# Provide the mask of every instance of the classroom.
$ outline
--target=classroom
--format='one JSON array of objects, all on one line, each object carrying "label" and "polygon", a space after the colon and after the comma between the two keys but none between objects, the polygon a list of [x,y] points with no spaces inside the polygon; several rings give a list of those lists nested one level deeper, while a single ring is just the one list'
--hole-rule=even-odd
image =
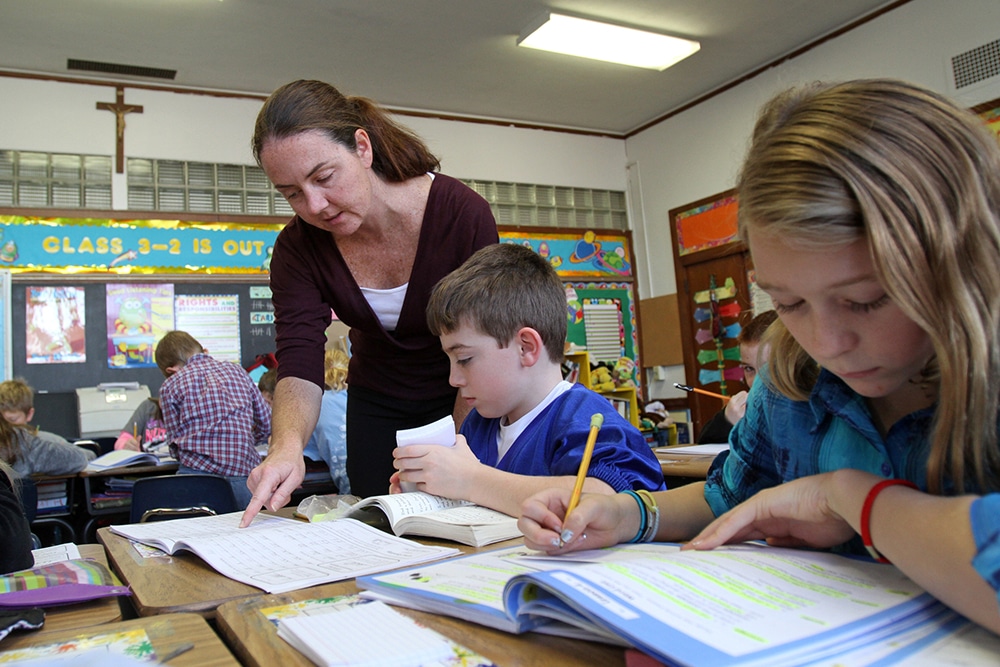
[{"label": "classroom", "polygon": [[[490,203],[502,242],[519,243],[563,261],[556,269],[580,310],[569,325],[567,367],[593,387],[586,348],[598,348],[600,307],[612,304],[616,319],[612,358],[626,359],[624,380],[602,390],[626,419],[643,428],[649,444],[664,444],[667,436],[642,420],[643,405],[658,400],[680,424],[681,442],[691,443],[720,406],[717,398],[681,390],[678,383],[728,395],[744,387],[735,355],[703,363],[713,339],[698,337],[709,294],[729,297],[731,340],[745,316],[772,308],[757,287],[747,249],[735,237],[735,216],[723,238],[685,246],[680,237],[684,218],[734,208],[733,191],[759,108],[780,90],[799,84],[867,78],[898,78],[933,90],[976,112],[1000,136],[1000,4],[995,0],[871,0],[788,2],[782,0],[570,2],[436,0],[403,10],[391,2],[232,0],[132,8],[111,0],[54,0],[44,13],[28,0],[17,0],[0,12],[8,36],[0,51],[0,213],[3,335],[2,379],[23,378],[35,389],[36,425],[71,439],[82,438],[76,389],[135,382],[156,396],[164,377],[150,358],[139,364],[111,363],[113,293],[158,286],[175,304],[187,298],[188,322],[196,323],[201,297],[229,310],[239,334],[220,343],[244,369],[275,349],[268,271],[272,241],[294,213],[263,175],[249,141],[261,106],[274,89],[297,78],[320,79],[352,95],[371,97],[423,140],[441,161],[440,172],[469,184]],[[276,635],[277,618],[258,611],[312,599],[357,594],[355,578],[277,594],[222,576],[197,557],[145,558],[107,526],[128,513],[92,511],[85,517],[50,521],[45,536],[71,536],[83,557],[97,558],[133,590],[131,598],[107,598],[53,615],[53,640],[112,625],[146,630],[159,657],[179,647],[173,637],[187,634],[194,645],[168,664],[312,664]],[[700,40],[700,51],[664,71],[645,70],[513,47],[519,36],[542,13],[558,11]],[[491,664],[644,665],[638,650],[536,633],[509,634],[423,610],[405,612]],[[32,291],[65,286],[79,294],[87,314],[86,362],[33,359],[26,336]],[[712,457],[679,460],[660,456],[667,485],[703,480]],[[605,248],[620,263],[576,263],[581,247]],[[82,476],[67,487],[82,498],[101,477]],[[129,256],[129,233],[157,243]],[[341,341],[348,327],[334,321],[329,340]],[[1000,648],[992,635],[980,639],[986,655]],[[75,68],[74,59],[121,69]]]}]

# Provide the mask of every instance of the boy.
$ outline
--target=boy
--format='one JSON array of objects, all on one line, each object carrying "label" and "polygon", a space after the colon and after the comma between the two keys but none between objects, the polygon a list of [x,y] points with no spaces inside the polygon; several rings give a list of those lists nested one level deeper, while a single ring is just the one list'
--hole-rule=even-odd
[{"label": "boy", "polygon": [[191,335],[182,331],[171,331],[164,336],[155,349],[155,361],[166,378],[160,389],[160,404],[172,453],[180,462],[178,473],[207,473],[225,476],[231,482],[238,505],[244,508],[249,502],[251,495],[246,483],[248,474],[261,460],[255,448],[256,444],[266,444],[271,427],[270,410],[249,375],[238,365],[213,359]]},{"label": "boy", "polygon": [[399,492],[399,481],[416,482],[420,491],[465,500],[517,516],[521,502],[534,492],[554,486],[573,488],[594,412],[604,416],[584,487],[584,491],[611,494],[630,489],[663,490],[662,467],[638,430],[619,415],[606,398],[581,385],[563,381],[561,367],[567,328],[565,290],[552,265],[528,247],[501,243],[481,249],[435,286],[427,310],[429,330],[439,337],[451,363],[450,383],[458,388],[460,398],[473,408],[463,423],[455,446],[412,445],[395,449],[395,473],[390,477],[391,492]]},{"label": "boy", "polygon": [[15,379],[0,382],[0,414],[12,425],[24,427],[41,439],[66,445],[72,444],[61,436],[54,433],[40,430],[30,424],[34,416],[33,399],[34,390],[23,380]]}]

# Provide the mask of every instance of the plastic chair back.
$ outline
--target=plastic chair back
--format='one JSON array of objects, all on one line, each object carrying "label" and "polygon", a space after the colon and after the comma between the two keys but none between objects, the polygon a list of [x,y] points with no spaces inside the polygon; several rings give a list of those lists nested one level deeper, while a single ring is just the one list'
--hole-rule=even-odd
[{"label": "plastic chair back", "polygon": [[134,523],[179,518],[187,516],[230,513],[238,510],[232,487],[225,477],[208,474],[176,474],[141,478],[136,480],[133,487],[130,514],[130,521]]}]

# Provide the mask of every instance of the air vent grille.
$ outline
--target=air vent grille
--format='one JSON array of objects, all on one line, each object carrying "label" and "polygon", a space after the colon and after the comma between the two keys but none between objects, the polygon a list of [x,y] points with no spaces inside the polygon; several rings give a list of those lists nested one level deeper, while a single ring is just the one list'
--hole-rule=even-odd
[{"label": "air vent grille", "polygon": [[68,59],[66,67],[70,70],[75,70],[134,76],[170,80],[175,80],[178,71],[158,68],[83,60],[73,59]]},{"label": "air vent grille", "polygon": [[956,89],[960,89],[980,82],[986,79],[1000,74],[1000,39],[989,43],[955,56],[951,59]]}]

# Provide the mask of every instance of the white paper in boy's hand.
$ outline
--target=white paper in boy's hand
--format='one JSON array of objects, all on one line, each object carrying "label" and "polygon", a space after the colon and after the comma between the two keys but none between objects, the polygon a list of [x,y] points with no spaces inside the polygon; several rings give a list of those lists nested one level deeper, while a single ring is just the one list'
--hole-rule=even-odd
[{"label": "white paper in boy's hand", "polygon": [[[397,446],[404,446],[416,444],[433,444],[445,446],[454,446],[456,439],[455,424],[453,417],[449,415],[434,422],[420,427],[396,431]],[[418,490],[413,482],[400,482],[402,492],[410,492]]]}]

